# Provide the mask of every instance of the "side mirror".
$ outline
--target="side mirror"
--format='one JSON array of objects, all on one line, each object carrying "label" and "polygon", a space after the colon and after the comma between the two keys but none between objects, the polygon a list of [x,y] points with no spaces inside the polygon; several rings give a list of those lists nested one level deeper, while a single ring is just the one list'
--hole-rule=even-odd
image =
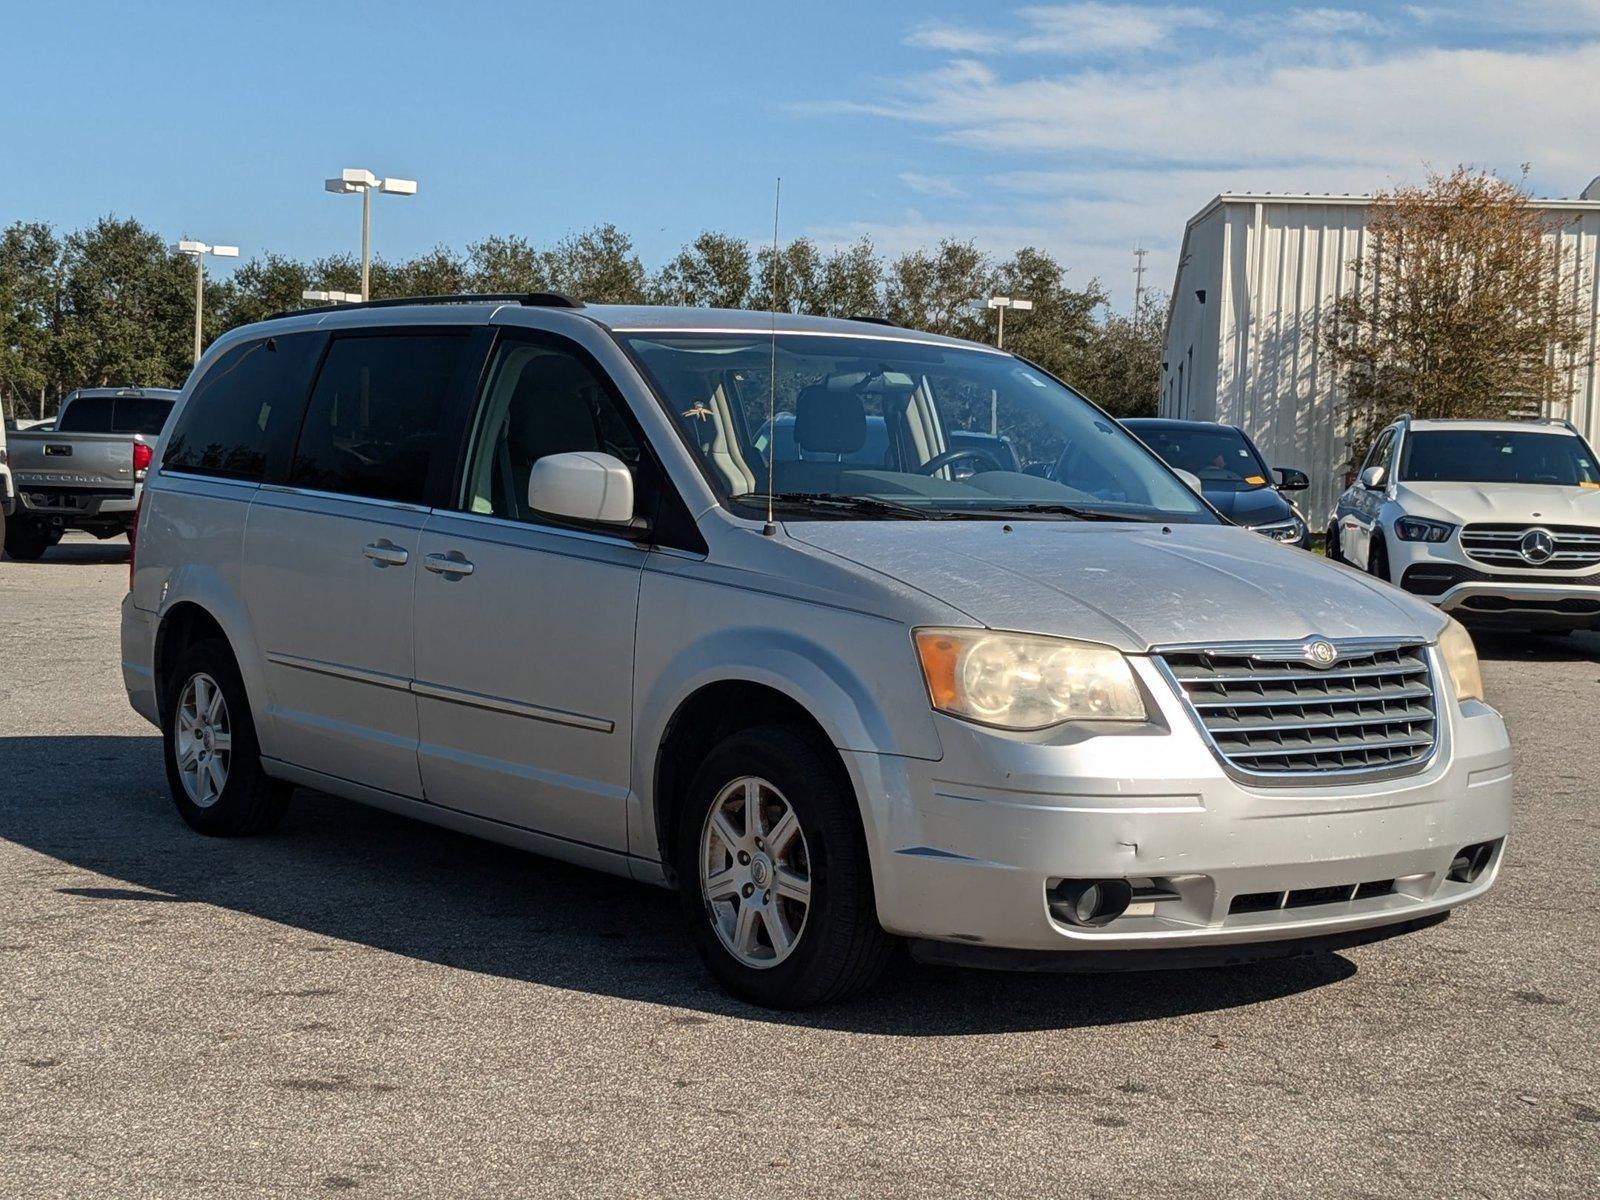
[{"label": "side mirror", "polygon": [[1280,479],[1278,487],[1280,491],[1302,491],[1309,489],[1309,479],[1306,473],[1295,468],[1287,467],[1274,468]]},{"label": "side mirror", "polygon": [[1360,473],[1359,480],[1361,487],[1373,491],[1381,490],[1385,485],[1387,475],[1386,468],[1375,465],[1366,468]]},{"label": "side mirror", "polygon": [[1202,491],[1202,480],[1195,474],[1185,469],[1174,468],[1174,473],[1193,491],[1199,495]]},{"label": "side mirror", "polygon": [[583,524],[613,526],[619,534],[636,536],[644,530],[645,522],[635,520],[633,478],[627,466],[613,455],[594,451],[579,451],[548,455],[535,461],[530,472],[528,487],[528,505],[536,513]]}]

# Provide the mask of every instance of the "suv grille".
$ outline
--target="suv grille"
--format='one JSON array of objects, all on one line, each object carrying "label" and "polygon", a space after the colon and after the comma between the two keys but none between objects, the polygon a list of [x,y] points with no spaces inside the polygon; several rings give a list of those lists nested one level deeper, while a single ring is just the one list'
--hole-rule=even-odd
[{"label": "suv grille", "polygon": [[[1468,524],[1461,533],[1461,545],[1468,557],[1488,565],[1545,570],[1581,570],[1600,565],[1600,528],[1575,526],[1492,523]],[[1525,551],[1524,539],[1535,530],[1549,535],[1548,540],[1539,539]]]},{"label": "suv grille", "polygon": [[1288,782],[1310,774],[1397,773],[1420,768],[1433,751],[1436,734],[1433,684],[1424,644],[1338,645],[1333,663],[1325,668],[1312,665],[1299,643],[1164,651],[1157,657],[1181,691],[1221,759],[1239,773]]}]

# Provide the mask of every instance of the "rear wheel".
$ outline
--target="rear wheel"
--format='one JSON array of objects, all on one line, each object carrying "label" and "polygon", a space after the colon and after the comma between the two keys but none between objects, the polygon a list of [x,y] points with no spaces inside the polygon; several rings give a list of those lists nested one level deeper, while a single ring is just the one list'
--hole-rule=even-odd
[{"label": "rear wheel", "polygon": [[6,525],[4,533],[4,545],[6,554],[18,561],[32,561],[40,559],[50,544],[49,533],[45,526],[33,520],[14,516]]},{"label": "rear wheel", "polygon": [[258,742],[242,680],[228,645],[214,639],[195,643],[183,652],[169,682],[163,713],[164,754],[170,790],[183,820],[198,832],[221,836],[247,835],[267,831],[282,820],[292,788],[267,776],[261,767]]},{"label": "rear wheel", "polygon": [[691,933],[709,970],[732,994],[767,1007],[797,1009],[839,1000],[868,988],[888,964],[896,942],[877,923],[870,871],[855,798],[817,747],[794,728],[771,725],[734,734],[713,749],[694,777],[678,831],[677,865],[681,898]]}]

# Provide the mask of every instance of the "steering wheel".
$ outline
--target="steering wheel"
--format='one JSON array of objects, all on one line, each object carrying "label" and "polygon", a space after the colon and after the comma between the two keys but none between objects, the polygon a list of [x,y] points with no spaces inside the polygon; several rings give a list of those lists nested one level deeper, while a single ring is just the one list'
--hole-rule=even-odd
[{"label": "steering wheel", "polygon": [[954,448],[940,453],[918,468],[914,473],[929,477],[939,470],[951,464],[969,458],[986,460],[995,471],[1005,471],[1005,466],[991,451],[978,447]]}]

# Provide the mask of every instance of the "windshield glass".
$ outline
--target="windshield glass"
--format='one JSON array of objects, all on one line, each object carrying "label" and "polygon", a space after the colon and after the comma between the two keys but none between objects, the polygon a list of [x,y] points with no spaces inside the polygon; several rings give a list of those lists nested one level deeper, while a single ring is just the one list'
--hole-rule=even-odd
[{"label": "windshield glass", "polygon": [[1399,478],[1410,481],[1548,484],[1600,488],[1600,473],[1594,455],[1582,439],[1569,433],[1489,430],[1420,430],[1406,436]]},{"label": "windshield glass", "polygon": [[1226,489],[1241,490],[1267,486],[1271,478],[1265,465],[1239,430],[1228,426],[1179,426],[1133,420],[1127,423],[1128,427],[1172,467],[1192,472],[1206,484]]},{"label": "windshield glass", "polygon": [[818,516],[877,518],[1033,515],[1137,520],[1216,521],[1202,503],[1118,425],[1063,385],[1013,357],[980,350],[867,337],[663,332],[619,334],[643,365],[713,480],[730,500],[760,507],[770,485],[787,513],[799,506]]}]

